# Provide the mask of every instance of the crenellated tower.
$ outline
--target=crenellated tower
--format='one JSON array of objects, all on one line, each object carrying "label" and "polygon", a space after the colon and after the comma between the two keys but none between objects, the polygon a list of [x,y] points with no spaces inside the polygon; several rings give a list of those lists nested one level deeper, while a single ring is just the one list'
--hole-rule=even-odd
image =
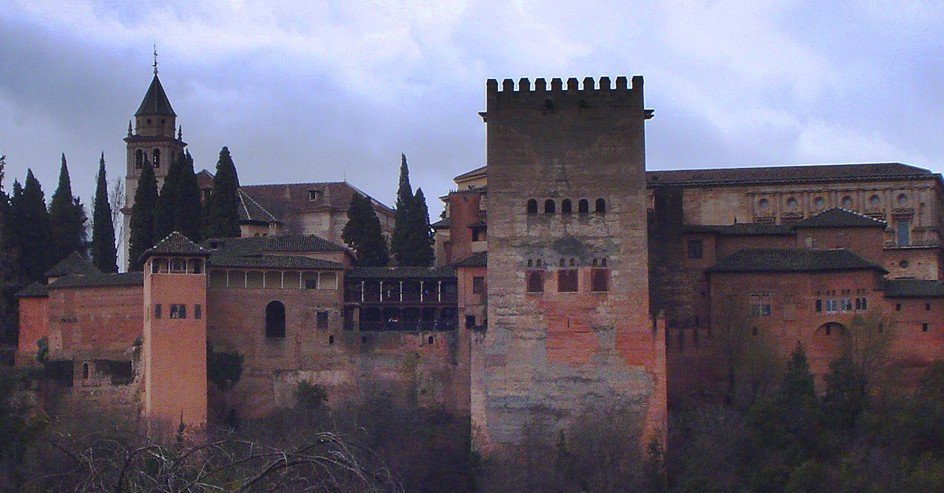
[{"label": "crenellated tower", "polygon": [[125,204],[122,209],[123,219],[123,246],[126,262],[129,244],[131,211],[139,177],[145,164],[153,166],[159,188],[163,183],[171,162],[187,145],[182,139],[182,131],[176,124],[176,115],[158,77],[156,55],[155,58],[153,79],[138,109],[134,115],[134,123],[129,121],[127,135],[124,139],[127,149],[127,163],[125,179]]},{"label": "crenellated tower", "polygon": [[664,333],[653,323],[649,308],[644,124],[653,114],[644,107],[642,76],[628,81],[626,77],[593,79],[551,80],[549,87],[545,80],[487,81],[487,132],[489,257],[487,279],[489,328],[473,340],[473,358],[471,406],[476,445],[483,450],[521,444],[525,428],[542,429],[552,438],[583,412],[623,407],[637,413],[649,438],[665,428],[665,360]]}]

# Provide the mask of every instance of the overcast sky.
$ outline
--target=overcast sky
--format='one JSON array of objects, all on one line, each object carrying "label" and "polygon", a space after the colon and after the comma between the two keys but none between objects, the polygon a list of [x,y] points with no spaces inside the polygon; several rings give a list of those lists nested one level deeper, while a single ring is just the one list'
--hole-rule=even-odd
[{"label": "overcast sky", "polygon": [[[243,184],[346,180],[384,202],[393,204],[401,151],[409,157],[412,183],[432,198],[448,193],[453,176],[485,164],[484,126],[476,112],[484,110],[485,80],[494,78],[644,75],[646,105],[656,113],[647,124],[648,169],[897,161],[944,171],[944,8],[940,2],[629,2],[446,1],[410,2],[164,0],[160,2],[5,0],[0,15],[0,153],[7,154],[5,189],[32,167],[49,198],[55,189],[61,152],[68,158],[75,193],[90,205],[99,153],[104,151],[110,179],[125,175],[125,131],[152,78],[152,43],[158,46],[160,76],[198,167],[213,170],[221,147],[229,146]],[[442,209],[434,199],[430,205],[434,216]]]}]

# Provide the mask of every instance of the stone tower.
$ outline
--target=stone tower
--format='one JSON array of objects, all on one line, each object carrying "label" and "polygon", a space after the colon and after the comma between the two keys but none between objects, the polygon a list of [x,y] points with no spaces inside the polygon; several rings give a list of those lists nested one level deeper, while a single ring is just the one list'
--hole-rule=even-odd
[{"label": "stone tower", "polygon": [[122,209],[123,219],[123,234],[122,240],[125,263],[129,246],[131,211],[139,177],[145,162],[153,166],[159,188],[163,183],[171,162],[186,146],[180,131],[176,126],[176,115],[158,77],[155,60],[154,76],[142,102],[134,115],[134,127],[129,121],[128,134],[124,139],[127,149],[127,163],[125,179],[125,203]]},{"label": "stone tower", "polygon": [[144,278],[144,301],[143,360],[145,385],[144,404],[145,414],[151,423],[166,431],[173,431],[181,421],[190,429],[199,429],[207,423],[206,317],[206,276],[205,265],[209,252],[177,232],[173,232],[145,253]]},{"label": "stone tower", "polygon": [[533,88],[528,80],[487,81],[487,147],[489,218],[488,299],[488,330],[473,340],[471,408],[477,446],[486,451],[520,443],[528,425],[545,431],[550,438],[582,411],[614,406],[627,406],[639,413],[647,439],[665,428],[665,333],[656,329],[649,313],[644,122],[653,115],[643,104],[643,79],[637,75],[629,88],[625,77],[599,79],[568,80],[565,88],[560,79],[536,80]]}]

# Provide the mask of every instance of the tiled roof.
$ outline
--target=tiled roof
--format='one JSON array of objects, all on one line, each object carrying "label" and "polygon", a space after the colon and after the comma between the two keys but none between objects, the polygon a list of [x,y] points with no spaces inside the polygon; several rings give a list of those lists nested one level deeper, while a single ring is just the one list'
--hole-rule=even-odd
[{"label": "tiled roof", "polygon": [[455,263],[455,267],[487,267],[487,252],[480,252],[472,255],[466,258]]},{"label": "tiled roof", "polygon": [[737,251],[719,262],[714,266],[708,269],[709,272],[807,272],[830,271],[870,270],[885,271],[875,264],[866,260],[849,250],[843,249],[788,249],[750,248]]},{"label": "tiled roof", "polygon": [[840,208],[832,208],[816,214],[808,218],[793,224],[793,228],[834,228],[877,227],[884,228],[886,223],[855,212]]},{"label": "tiled roof", "polygon": [[165,115],[176,116],[157,75],[155,74],[144,98],[140,106],[134,116],[149,115],[153,114],[160,115]]},{"label": "tiled roof", "polygon": [[41,298],[48,297],[48,292],[45,286],[37,282],[33,282],[16,293],[15,296],[18,298]]},{"label": "tiled roof", "polygon": [[[275,217],[285,220],[290,216],[297,213],[323,211],[347,211],[354,193],[368,195],[346,182],[323,182],[315,183],[279,184],[242,186],[241,190],[250,197],[262,208]],[[392,215],[394,210],[372,198],[375,210],[380,210]],[[318,196],[313,201],[309,192],[313,192]]]},{"label": "tiled roof", "polygon": [[250,256],[235,257],[229,256],[215,255],[210,257],[207,265],[217,267],[253,268],[294,269],[344,269],[341,263],[307,257],[272,255]]},{"label": "tiled roof", "polygon": [[448,229],[450,225],[450,219],[448,218],[443,218],[436,222],[431,224],[430,227],[434,229]]},{"label": "tiled roof", "polygon": [[196,175],[198,186],[201,190],[208,188],[212,189],[214,176],[212,173],[205,169],[204,169],[199,172]]},{"label": "tiled roof", "polygon": [[475,177],[479,175],[487,175],[487,166],[483,166],[478,168],[477,168],[454,177],[453,181],[460,181],[468,178]]},{"label": "tiled roof", "polygon": [[683,225],[683,232],[693,234],[715,234],[729,236],[772,235],[791,236],[794,234],[789,226],[772,224],[746,223],[738,223],[729,225]]},{"label": "tiled roof", "polygon": [[95,275],[101,273],[90,261],[77,252],[73,252],[68,256],[46,271],[44,275],[47,277],[62,277],[70,274],[83,275]]},{"label": "tiled roof", "polygon": [[283,235],[281,236],[265,236],[241,238],[225,238],[204,240],[201,245],[210,250],[213,256],[256,256],[265,253],[316,253],[346,251],[344,247],[335,244],[315,235]]},{"label": "tiled roof", "polygon": [[158,255],[179,255],[206,256],[210,254],[208,250],[195,243],[179,232],[174,231],[155,245],[144,253],[145,256]]},{"label": "tiled roof", "polygon": [[356,267],[348,271],[347,278],[356,279],[444,279],[455,278],[455,268],[451,266],[444,266],[431,268],[423,267]]},{"label": "tiled roof", "polygon": [[128,272],[130,273],[108,274],[100,274],[92,276],[82,276],[70,275],[60,278],[46,287],[50,290],[64,288],[102,287],[113,286],[134,286],[143,284],[143,274],[139,272]]},{"label": "tiled roof", "polygon": [[897,279],[893,280],[886,280],[884,283],[885,296],[888,298],[939,298],[944,297],[944,282],[937,280],[916,280]]},{"label": "tiled roof", "polygon": [[764,167],[749,168],[705,169],[655,171],[647,171],[646,176],[648,186],[676,185],[693,186],[795,183],[844,182],[930,178],[934,176],[929,170],[899,163],[868,163],[866,164],[844,164]]},{"label": "tiled roof", "polygon": [[238,209],[239,219],[240,222],[259,222],[269,224],[279,222],[277,218],[260,205],[240,188],[238,192],[239,205]]}]

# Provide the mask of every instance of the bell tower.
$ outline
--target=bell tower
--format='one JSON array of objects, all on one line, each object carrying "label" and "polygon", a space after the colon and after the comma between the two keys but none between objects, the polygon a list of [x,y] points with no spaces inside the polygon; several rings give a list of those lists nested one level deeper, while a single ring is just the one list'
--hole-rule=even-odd
[{"label": "bell tower", "polygon": [[125,183],[125,203],[122,209],[123,219],[123,248],[126,263],[129,244],[131,211],[139,178],[145,164],[153,167],[159,188],[163,183],[171,162],[187,145],[182,139],[182,131],[176,124],[176,115],[158,77],[157,50],[154,51],[153,78],[143,100],[134,115],[134,122],[129,121],[127,135],[124,139],[127,149],[127,163]]}]

